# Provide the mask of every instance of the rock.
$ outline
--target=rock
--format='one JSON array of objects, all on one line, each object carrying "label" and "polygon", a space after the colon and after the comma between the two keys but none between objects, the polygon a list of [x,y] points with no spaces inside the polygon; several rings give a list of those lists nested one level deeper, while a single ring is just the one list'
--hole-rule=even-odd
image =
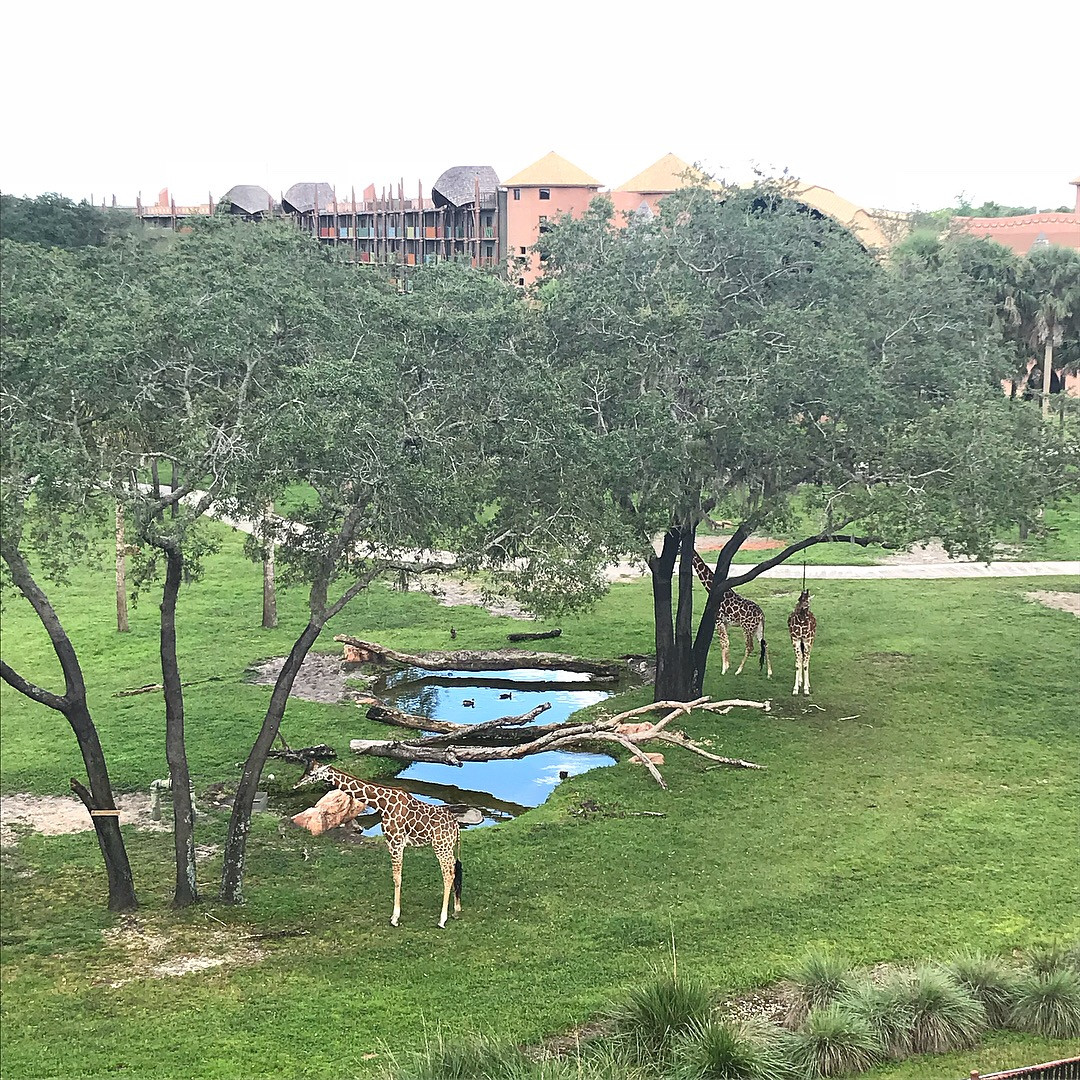
[{"label": "rock", "polygon": [[291,820],[296,824],[317,836],[328,830],[351,820],[367,810],[366,804],[354,798],[345,792],[335,789],[325,795],[312,807],[293,816]]},{"label": "rock", "polygon": [[[648,759],[651,763],[658,766],[664,764],[664,755],[661,753],[645,753],[644,757]],[[636,757],[631,759],[632,763],[640,765],[642,762],[640,758]]]},{"label": "rock", "polygon": [[633,735],[651,729],[654,725],[649,722],[637,722],[635,723],[626,723],[618,725],[617,732],[622,735]]}]

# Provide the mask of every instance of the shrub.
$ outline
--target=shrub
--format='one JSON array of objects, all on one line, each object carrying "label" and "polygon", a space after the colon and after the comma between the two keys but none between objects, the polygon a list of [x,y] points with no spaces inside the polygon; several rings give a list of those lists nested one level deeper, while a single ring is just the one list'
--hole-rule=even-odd
[{"label": "shrub", "polygon": [[763,1025],[754,1025],[731,1020],[710,1019],[703,1023],[693,1025],[685,1031],[674,1047],[675,1066],[672,1075],[675,1080],[777,1080],[794,1075],[780,1037],[789,1033],[769,1029]]},{"label": "shrub", "polygon": [[711,996],[705,985],[696,979],[658,973],[648,981],[629,992],[624,1001],[612,1007],[611,1014],[617,1035],[637,1057],[641,1053],[656,1058],[664,1057],[673,1039],[694,1024],[704,1024],[712,1010]]},{"label": "shrub", "polygon": [[1017,989],[1017,977],[1002,959],[986,955],[976,951],[967,951],[957,954],[944,965],[944,970],[958,983],[965,988],[982,1004],[985,1011],[987,1024],[992,1027],[1006,1027],[1015,1000]]},{"label": "shrub", "polygon": [[1009,1020],[1009,1026],[1048,1037],[1061,1039],[1080,1037],[1080,976],[1068,969],[1063,968],[1044,975],[1033,974],[1020,979],[1015,1004]]},{"label": "shrub", "polygon": [[860,981],[839,996],[837,1002],[838,1006],[867,1022],[877,1037],[886,1056],[902,1060],[911,1052],[914,1011],[906,983],[899,979],[895,978],[880,986],[867,981]]},{"label": "shrub", "polygon": [[907,987],[912,1014],[911,1049],[913,1053],[938,1053],[965,1048],[973,1045],[986,1025],[986,1012],[980,1001],[967,989],[941,968],[924,964],[913,972]]},{"label": "shrub", "polygon": [[1049,944],[1039,943],[1028,949],[1025,954],[1025,959],[1030,970],[1036,976],[1048,975],[1061,970],[1070,970],[1077,971],[1080,967],[1080,942],[1068,948],[1055,941]]},{"label": "shrub", "polygon": [[483,1035],[477,1034],[448,1041],[438,1030],[433,1038],[429,1037],[423,1049],[409,1056],[403,1063],[391,1055],[391,1063],[385,1075],[386,1080],[474,1080],[479,1076],[511,1080],[520,1055],[516,1048]]},{"label": "shrub", "polygon": [[842,1076],[868,1069],[882,1057],[882,1047],[869,1022],[834,1004],[810,1011],[802,1028],[791,1036],[791,1061],[803,1076],[826,1077]]},{"label": "shrub", "polygon": [[806,955],[790,973],[785,981],[785,985],[791,999],[785,1023],[793,1028],[801,1024],[811,1010],[831,1004],[842,993],[850,988],[854,982],[849,962],[845,958],[823,950],[815,950]]}]

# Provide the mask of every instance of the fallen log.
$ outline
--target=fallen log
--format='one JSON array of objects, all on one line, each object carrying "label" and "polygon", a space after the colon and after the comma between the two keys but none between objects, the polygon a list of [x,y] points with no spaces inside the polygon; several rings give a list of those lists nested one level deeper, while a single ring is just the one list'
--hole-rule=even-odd
[{"label": "fallen log", "polygon": [[338,754],[334,748],[326,744],[319,744],[314,746],[292,749],[287,746],[283,749],[271,749],[266,756],[276,758],[290,762],[307,765],[311,760],[317,760],[323,762],[336,759]]},{"label": "fallen log", "polygon": [[[148,684],[138,687],[115,691],[112,696],[119,698],[163,691],[163,684],[157,683],[155,684]],[[223,680],[226,676],[216,675],[201,679],[181,682],[181,686],[186,687],[204,684],[204,683]]]},{"label": "fallen log", "polygon": [[[671,721],[697,710],[724,714],[739,706],[770,710],[769,702],[756,702],[737,699],[718,702],[703,697],[691,702],[662,701],[589,722],[568,721],[539,728],[523,726],[549,706],[543,705],[521,716],[509,717],[469,726],[462,730],[434,734],[411,740],[350,740],[350,749],[355,753],[384,757],[403,762],[418,762],[459,767],[468,762],[512,760],[547,751],[577,749],[603,742],[614,742],[624,747],[646,768],[661,787],[667,786],[654,761],[640,746],[646,742],[657,741],[680,747],[719,765],[751,769],[764,769],[762,765],[739,758],[721,757],[701,748],[682,732],[666,730]],[[627,723],[627,719],[656,712],[666,713],[660,719],[649,723]],[[470,738],[469,727],[472,734],[484,737],[485,743],[474,743]]]},{"label": "fallen log", "polygon": [[511,642],[517,642],[531,640],[540,640],[557,638],[561,636],[561,628],[556,628],[551,630],[543,632],[522,632],[512,633],[507,635],[507,640]]},{"label": "fallen log", "polygon": [[404,653],[348,635],[335,635],[334,640],[369,652],[377,662],[387,662],[429,670],[509,670],[519,668],[534,668],[550,670],[564,670],[591,674],[601,679],[612,680],[631,673],[626,664],[611,660],[588,660],[569,655],[511,649],[486,651],[470,650],[431,651],[421,654]]}]

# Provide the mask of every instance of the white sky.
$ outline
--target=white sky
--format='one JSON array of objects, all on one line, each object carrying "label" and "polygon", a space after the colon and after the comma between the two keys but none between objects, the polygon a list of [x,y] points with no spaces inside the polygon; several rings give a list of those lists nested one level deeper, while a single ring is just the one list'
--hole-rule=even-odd
[{"label": "white sky", "polygon": [[238,183],[263,184],[274,196],[300,180],[326,180],[342,195],[403,180],[408,195],[453,164],[491,164],[504,180],[553,149],[609,186],[617,186],[669,151],[731,180],[749,179],[754,163],[820,184],[861,205],[905,210],[953,205],[957,196],[1044,207],[1074,204],[1070,180],[1080,174],[1080,4],[1076,0],[885,2],[670,0],[645,5],[607,0],[511,0],[498,3],[370,2],[308,3],[160,0],[32,4],[7,0],[0,23],[0,189],[18,195],[57,191],[70,196],[152,201],[165,185],[180,204],[203,202]]}]

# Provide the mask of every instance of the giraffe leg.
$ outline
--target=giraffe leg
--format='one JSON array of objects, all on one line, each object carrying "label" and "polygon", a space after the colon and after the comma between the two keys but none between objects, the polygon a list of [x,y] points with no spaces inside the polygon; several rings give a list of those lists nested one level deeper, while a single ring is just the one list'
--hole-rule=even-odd
[{"label": "giraffe leg", "polygon": [[745,649],[745,653],[743,659],[735,673],[736,675],[741,674],[747,660],[753,651],[755,638],[753,631],[744,629],[745,640],[746,644]]},{"label": "giraffe leg", "polygon": [[800,639],[796,638],[792,641],[795,661],[795,680],[792,694],[796,696],[799,694],[802,680],[802,665],[801,644]]},{"label": "giraffe leg", "polygon": [[393,927],[398,926],[400,914],[400,901],[404,842],[391,844],[387,842],[390,853],[394,886],[394,902],[393,911],[390,922]]},{"label": "giraffe leg", "polygon": [[[448,910],[449,899],[454,880],[454,863],[453,846],[448,849],[441,847],[435,850],[439,860],[443,879],[443,895],[441,912],[438,924],[440,928],[445,928]],[[455,914],[460,910],[455,898]]]},{"label": "giraffe leg", "polygon": [[722,675],[726,674],[730,665],[730,660],[729,639],[726,626],[723,622],[718,620],[716,629],[720,640],[722,660]]},{"label": "giraffe leg", "polygon": [[771,658],[765,638],[764,633],[764,618],[759,626],[758,637],[760,641],[766,667],[766,677],[771,678],[773,674],[771,663]]},{"label": "giraffe leg", "polygon": [[803,664],[803,693],[807,696],[811,694],[809,672],[810,655],[812,643],[808,642],[804,645],[805,650]]}]

